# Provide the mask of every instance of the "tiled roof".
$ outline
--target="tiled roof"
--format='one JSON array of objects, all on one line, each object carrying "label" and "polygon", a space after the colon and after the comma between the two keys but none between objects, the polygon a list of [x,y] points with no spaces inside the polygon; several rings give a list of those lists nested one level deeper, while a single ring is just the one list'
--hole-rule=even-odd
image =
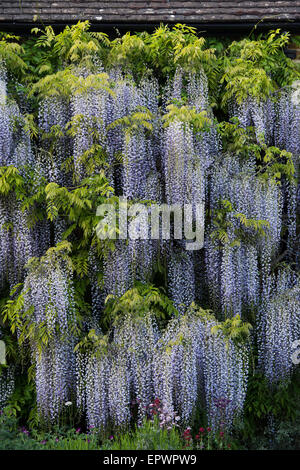
[{"label": "tiled roof", "polygon": [[266,21],[280,22],[300,21],[300,0],[287,1],[283,0],[268,1],[254,0],[239,1],[229,0],[218,1],[214,0],[197,1],[187,0],[180,1],[162,0],[135,0],[91,1],[75,0],[71,1],[59,0],[53,1],[41,0],[37,1],[15,0],[0,0],[0,22],[13,23],[31,23],[35,15],[44,22],[51,23],[61,22],[68,23],[80,20],[89,20],[93,23],[145,23],[149,22],[158,23],[162,21],[167,22],[202,23],[249,22],[256,22],[262,19]]}]

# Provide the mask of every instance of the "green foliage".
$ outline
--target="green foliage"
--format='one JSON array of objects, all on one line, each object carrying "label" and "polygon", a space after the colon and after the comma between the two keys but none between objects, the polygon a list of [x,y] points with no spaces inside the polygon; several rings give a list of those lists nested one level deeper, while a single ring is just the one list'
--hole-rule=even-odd
[{"label": "green foliage", "polygon": [[56,36],[52,27],[47,25],[43,30],[35,27],[31,32],[39,37],[35,40],[29,39],[24,45],[24,60],[29,64],[28,77],[28,82],[36,81],[36,77],[42,77],[46,75],[55,75],[63,65],[68,66],[87,67],[91,70],[97,63],[97,59],[102,60],[106,66],[113,67],[117,64],[140,77],[148,73],[150,68],[157,76],[166,76],[174,73],[177,66],[191,70],[202,67],[208,75],[210,83],[215,86],[217,67],[217,61],[212,48],[205,48],[205,39],[197,36],[196,29],[186,25],[177,24],[171,28],[167,25],[161,25],[151,34],[145,32],[134,34],[128,33],[111,41],[105,33],[93,33],[89,31],[89,21],[84,21],[72,26],[68,26]]},{"label": "green foliage", "polygon": [[122,65],[126,70],[134,72],[140,75],[144,74],[146,70],[145,58],[146,46],[142,36],[137,35],[133,35],[129,32],[128,32],[120,38],[116,38],[115,40],[111,42],[111,47],[107,59],[107,64],[112,67],[116,64]]},{"label": "green foliage", "polygon": [[83,339],[78,342],[74,349],[76,351],[78,350],[83,352],[87,352],[91,353],[95,355],[101,356],[102,354],[107,352],[108,344],[108,335],[98,335],[94,329],[91,329],[88,333]]},{"label": "green foliage", "polygon": [[180,41],[179,40],[174,49],[175,49],[175,53],[174,62],[190,72],[195,72],[203,67],[205,69],[207,64],[209,64],[215,60],[214,49],[203,49],[206,40],[202,37],[196,39],[191,43],[185,44]]},{"label": "green foliage", "polygon": [[[286,449],[290,448],[295,449],[299,449],[300,439],[300,413],[299,390],[299,374],[297,371],[292,380],[288,383],[282,384],[275,389],[271,389],[264,376],[260,373],[256,372],[249,380],[244,410],[244,418],[243,423],[237,423],[236,430],[236,435],[239,442],[239,446],[243,445],[247,448],[266,449]],[[270,430],[269,425],[271,420],[273,423]]]},{"label": "green foliage", "polygon": [[[231,246],[239,246],[242,240],[247,239],[255,243],[257,236],[266,236],[265,228],[269,228],[269,222],[265,220],[248,219],[245,215],[236,211],[230,201],[225,199],[219,201],[219,208],[214,211],[212,215],[212,225],[214,229],[210,234],[211,238],[219,243],[220,247],[222,247],[227,244]],[[238,219],[240,226],[234,228],[234,239],[230,238],[228,233],[233,226],[232,217]]]},{"label": "green foliage", "polygon": [[34,316],[34,307],[29,307],[26,311],[24,308],[24,292],[22,291],[16,298],[7,300],[5,307],[2,312],[2,317],[4,324],[8,324],[11,332],[13,335],[17,335],[17,340],[19,345],[22,346],[27,344],[28,340],[31,340],[35,342],[40,350],[48,344],[51,336],[47,326],[46,322],[41,322],[37,325],[33,320]]},{"label": "green foliage", "polygon": [[129,313],[137,318],[142,317],[147,313],[152,312],[156,317],[159,322],[164,322],[165,320],[178,313],[174,306],[172,301],[159,289],[150,284],[150,285],[137,282],[134,288],[130,289],[121,298],[116,298],[110,294],[106,299],[106,305],[103,318],[103,323],[106,327],[110,322],[117,323],[125,314]]},{"label": "green foliage", "polygon": [[[48,184],[45,189],[47,208],[47,218],[52,221],[60,215],[70,222],[70,226],[64,234],[62,238],[68,238],[75,230],[81,234],[76,246],[81,249],[87,248],[91,245],[99,245],[100,241],[96,234],[96,227],[99,222],[99,216],[96,215],[96,209],[102,202],[116,204],[118,199],[112,195],[113,190],[109,185],[103,171],[101,171],[94,176],[84,179],[79,186],[72,189],[61,187],[56,183],[53,182]],[[107,240],[107,244],[111,244],[112,240]]]},{"label": "green foliage", "polygon": [[[122,64],[130,70],[137,72],[141,75],[146,73],[148,67],[153,68],[155,73],[166,75],[174,73],[177,61],[184,63],[187,61],[187,55],[185,47],[197,41],[197,37],[195,28],[178,24],[170,29],[168,25],[161,24],[152,34],[144,33],[132,35],[128,32],[123,37],[115,39],[111,44],[111,50],[108,56],[108,64]],[[202,48],[205,40],[201,39],[193,50],[193,60],[199,62],[202,56],[207,61],[207,54]]]},{"label": "green foliage", "polygon": [[226,69],[220,83],[225,83],[225,91],[222,100],[222,105],[225,107],[232,98],[235,98],[236,102],[240,104],[247,99],[249,95],[257,99],[258,101],[266,99],[274,90],[274,86],[271,79],[267,74],[263,68],[253,66],[252,62],[249,63],[241,58],[236,60],[236,65],[231,65]]},{"label": "green foliage", "polygon": [[25,183],[24,179],[20,174],[19,170],[13,166],[8,166],[6,167],[0,167],[0,194],[6,196],[12,191],[15,191],[17,195],[21,197],[24,195],[25,187]]},{"label": "green foliage", "polygon": [[245,39],[238,42],[234,41],[228,48],[227,53],[223,58],[223,62],[222,67],[224,71],[221,81],[224,86],[224,91],[221,104],[225,107],[232,98],[236,99],[237,103],[241,103],[250,95],[258,101],[264,100],[279,87],[283,87],[292,83],[297,78],[299,78],[299,74],[289,58],[285,56],[283,49],[288,43],[290,38],[289,33],[281,33],[279,29],[272,31],[267,35],[266,39],[260,38],[256,40]]},{"label": "green foliage", "polygon": [[291,182],[295,184],[295,167],[292,153],[285,150],[282,150],[274,146],[268,147],[263,143],[260,148],[255,150],[255,154],[259,163],[257,170],[258,175],[262,176],[266,180],[274,180],[280,182],[283,176]]},{"label": "green foliage", "polygon": [[39,98],[43,98],[47,96],[57,96],[69,99],[72,93],[74,95],[79,94],[85,94],[93,90],[104,90],[113,96],[113,92],[111,89],[108,75],[105,73],[91,74],[85,78],[75,74],[72,68],[65,68],[64,70],[60,70],[53,74],[47,75],[32,85],[31,89],[27,96],[31,97],[35,94],[38,94]]},{"label": "green foliage", "polygon": [[69,430],[66,437],[57,438],[59,437],[54,438],[52,435],[48,440],[46,440],[44,445],[46,450],[72,450],[76,451],[95,450],[99,450],[99,445],[98,440],[96,435],[92,434],[83,434],[77,433],[73,430]]},{"label": "green foliage", "polygon": [[233,118],[230,122],[221,121],[218,125],[218,131],[222,138],[223,146],[224,150],[231,154],[233,154],[242,159],[246,159],[254,155],[257,161],[257,175],[266,181],[273,180],[279,182],[284,178],[291,182],[295,182],[295,169],[294,158],[291,152],[286,151],[273,146],[269,147],[265,144],[263,134],[257,139],[254,127],[248,127],[245,129],[241,127],[237,118]]},{"label": "green foliage", "polygon": [[55,42],[54,49],[58,56],[66,63],[71,63],[90,68],[93,66],[93,60],[95,56],[99,55],[103,46],[109,46],[110,42],[108,38],[107,34],[99,32],[95,33],[88,32],[90,25],[88,21],[81,22],[80,20],[77,24],[70,27],[68,26],[59,34],[54,38]]},{"label": "green foliage", "polygon": [[44,178],[39,177],[39,181],[37,181],[37,175],[34,170],[28,169],[27,174],[27,178],[20,174],[20,170],[13,166],[4,167],[0,167],[0,196],[4,196],[6,197],[11,193],[13,193],[16,199],[22,202],[21,209],[28,212],[26,214],[28,226],[33,227],[38,220],[42,220],[46,215],[43,209],[43,203],[45,199],[45,182]]},{"label": "green foliage", "polygon": [[183,68],[188,68],[193,70],[197,67],[203,67],[209,77],[213,74],[215,66],[215,57],[213,49],[204,49],[205,42],[205,38],[197,38],[196,29],[190,26],[180,24],[176,24],[171,30],[168,25],[161,25],[156,29],[152,35],[148,35],[145,40],[148,54],[152,67],[162,74],[169,75],[174,73],[176,66],[179,65]]},{"label": "green foliage", "polygon": [[174,427],[170,430],[160,428],[157,416],[151,421],[145,419],[142,425],[120,435],[112,436],[101,443],[100,436],[95,432],[81,433],[79,427],[76,431],[74,428],[66,430],[61,426],[59,429],[54,429],[52,433],[43,433],[34,431],[30,431],[24,428],[19,428],[17,419],[7,408],[0,417],[0,449],[3,450],[34,450],[32,449],[41,450],[180,450],[184,448],[184,442],[181,437],[179,430]]},{"label": "green foliage", "polygon": [[10,72],[11,71],[20,76],[24,74],[27,68],[26,62],[22,59],[22,55],[24,50],[20,44],[18,43],[20,39],[19,37],[12,34],[0,32],[0,65],[3,61]]},{"label": "green foliage", "polygon": [[258,420],[265,419],[270,414],[271,414],[279,418],[293,418],[295,410],[293,396],[298,391],[294,390],[291,394],[291,388],[295,387],[297,388],[296,384],[283,383],[275,390],[270,388],[265,377],[260,374],[255,374],[249,381],[246,404],[245,402],[245,413],[253,418]]},{"label": "green foliage", "polygon": [[41,444],[36,441],[28,436],[27,430],[23,430],[19,429],[17,419],[9,409],[5,409],[0,416],[0,450],[39,450],[43,448]]},{"label": "green foliage", "polygon": [[223,121],[218,124],[218,131],[221,136],[224,150],[231,154],[234,154],[240,157],[247,159],[258,145],[255,134],[255,129],[252,127],[243,128],[240,124],[238,118],[233,117],[230,122]]},{"label": "green foliage", "polygon": [[130,134],[139,129],[144,129],[148,131],[152,131],[153,127],[152,123],[153,117],[152,113],[146,108],[140,105],[136,110],[129,115],[123,117],[118,119],[113,122],[108,126],[108,130],[113,129],[119,126],[125,130],[125,133]]},{"label": "green foliage", "polygon": [[118,436],[112,436],[113,439],[107,440],[101,447],[102,450],[177,450],[183,449],[184,444],[179,432],[176,427],[173,426],[170,431],[164,428],[160,428],[158,418],[155,416],[153,421],[145,419],[140,427],[135,427],[133,431],[126,432]]},{"label": "green foliage", "polygon": [[237,315],[231,318],[228,318],[223,322],[216,325],[212,328],[212,333],[217,334],[220,330],[226,339],[231,340],[236,344],[243,343],[249,340],[250,332],[252,325],[248,323],[242,321],[239,315]]},{"label": "green foliage", "polygon": [[197,134],[209,130],[212,124],[212,120],[208,117],[206,111],[202,111],[198,113],[194,107],[184,106],[179,107],[174,104],[167,105],[167,112],[162,118],[164,127],[169,126],[171,122],[178,120],[179,121],[192,126],[193,132]]},{"label": "green foliage", "polygon": [[39,28],[33,28],[32,32],[38,38],[31,38],[24,43],[23,54],[23,58],[28,66],[28,76],[27,78],[29,82],[34,82],[39,78],[48,74],[55,74],[63,64],[81,66],[92,68],[94,64],[94,59],[103,53],[103,48],[109,46],[109,41],[108,36],[104,33],[93,33],[89,32],[89,21],[84,21],[71,26],[67,26],[62,32],[56,35],[51,26],[46,26],[43,30]]},{"label": "green foliage", "polygon": [[224,432],[221,427],[214,434],[210,427],[205,428],[201,427],[197,429],[195,436],[193,435],[190,429],[185,430],[183,434],[183,439],[185,440],[185,444],[184,448],[187,450],[209,450],[207,451],[216,450],[225,450],[236,449],[234,444],[230,435]]},{"label": "green foliage", "polygon": [[27,374],[24,375],[18,374],[16,378],[16,382],[14,391],[9,399],[6,407],[6,411],[13,416],[18,417],[21,422],[26,422],[32,414],[33,409],[32,404],[35,400],[35,384],[28,379]]},{"label": "green foliage", "polygon": [[71,88],[87,89],[91,86],[97,86],[97,79],[90,79],[93,83],[77,84],[72,71],[75,67],[84,67],[95,71],[100,59],[106,67],[114,67],[117,63],[140,79],[151,72],[158,77],[172,76],[178,66],[189,72],[203,69],[207,76],[211,93],[216,96],[218,92],[218,83],[220,79],[223,87],[220,91],[223,108],[233,96],[239,102],[250,95],[259,101],[264,99],[277,89],[289,85],[300,76],[293,62],[284,55],[284,48],[290,40],[289,33],[281,33],[280,30],[272,31],[266,36],[260,36],[256,39],[247,39],[232,42],[225,50],[224,43],[212,38],[206,39],[199,37],[195,28],[178,23],[172,27],[161,25],[151,34],[145,32],[134,34],[129,32],[111,41],[105,33],[94,33],[89,31],[89,21],[80,22],[67,27],[57,35],[51,26],[47,26],[43,29],[33,28],[32,33],[38,37],[29,38],[20,45],[18,36],[2,33],[0,40],[0,55],[12,71],[22,73],[30,97],[36,93],[40,96],[60,94],[66,96],[70,93]]}]

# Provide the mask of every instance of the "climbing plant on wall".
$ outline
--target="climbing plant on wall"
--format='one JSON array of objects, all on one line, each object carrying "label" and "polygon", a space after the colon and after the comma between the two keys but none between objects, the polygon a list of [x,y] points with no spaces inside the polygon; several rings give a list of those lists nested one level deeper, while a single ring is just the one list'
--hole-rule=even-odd
[{"label": "climbing plant on wall", "polygon": [[[2,33],[0,40],[0,241],[1,334],[20,348],[22,361],[8,351],[8,366],[0,376],[0,407],[7,405],[13,392],[15,374],[22,362],[36,391],[37,419],[48,426],[60,421],[66,401],[76,404],[77,418],[105,433],[109,427],[124,428],[134,420],[142,424],[148,405],[158,397],[173,416],[178,412],[183,426],[192,424],[201,408],[215,433],[221,424],[231,431],[243,411],[249,375],[258,370],[266,376],[270,388],[290,382],[295,366],[291,359],[294,341],[299,339],[299,191],[298,185],[300,142],[299,72],[283,51],[290,36],[277,30],[264,36],[232,42],[227,48],[215,49],[190,26],[161,26],[152,33],[130,34],[110,40],[106,34],[90,32],[88,22],[81,22],[56,35],[51,27],[35,28],[29,40]],[[119,238],[120,222],[103,225],[106,236],[99,237],[99,223],[104,221],[96,208],[105,203],[118,210],[125,197],[129,208],[141,201],[149,213],[154,203],[202,205],[201,223],[204,228],[204,245],[190,251],[182,240],[175,238],[150,240],[139,236],[147,230],[141,221],[134,239]]]}]

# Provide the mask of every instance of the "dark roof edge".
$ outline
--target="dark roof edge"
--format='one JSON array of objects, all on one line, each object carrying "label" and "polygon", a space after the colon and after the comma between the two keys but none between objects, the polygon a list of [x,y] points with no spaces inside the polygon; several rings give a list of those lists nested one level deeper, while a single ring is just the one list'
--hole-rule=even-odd
[{"label": "dark roof edge", "polygon": [[[183,23],[194,27],[203,32],[211,32],[219,34],[231,32],[235,34],[249,32],[254,29],[257,31],[263,31],[278,28],[300,34],[300,21],[268,21],[258,22],[242,22],[238,21],[226,22],[209,22],[205,23],[199,22],[190,22],[186,21]],[[121,32],[126,31],[147,31],[152,30],[160,24],[166,24],[173,25],[179,22],[148,22],[144,23],[140,22],[98,22],[90,20],[92,31],[112,32],[117,29]],[[0,30],[23,33],[29,33],[32,27],[42,27],[40,22],[6,22],[0,21]],[[44,21],[43,26],[52,25],[55,30],[59,31],[63,29],[68,25],[76,24],[78,21],[68,21],[56,22]]]}]

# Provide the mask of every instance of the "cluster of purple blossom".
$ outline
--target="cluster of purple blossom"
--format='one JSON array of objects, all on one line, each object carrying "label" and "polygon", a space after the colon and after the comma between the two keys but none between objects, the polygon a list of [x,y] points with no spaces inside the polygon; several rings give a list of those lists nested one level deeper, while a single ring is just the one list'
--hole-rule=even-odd
[{"label": "cluster of purple blossom", "polygon": [[15,193],[12,192],[7,196],[0,195],[0,255],[1,259],[0,270],[0,286],[3,287],[7,282],[11,289],[16,284],[23,281],[25,273],[25,266],[32,256],[41,256],[50,245],[50,236],[47,221],[39,221],[36,227],[30,227],[28,222],[29,216],[29,211],[23,210],[21,202],[17,200]]},{"label": "cluster of purple blossom", "polygon": [[[41,256],[50,245],[50,237],[46,222],[37,222],[37,230],[29,227],[28,220],[31,214],[29,210],[23,210],[21,202],[17,198],[15,192],[11,190],[8,194],[0,194],[0,283],[1,289],[7,282],[11,289],[17,283],[23,281],[25,272],[24,268],[28,260],[34,256]],[[0,166],[5,167],[16,167],[22,176],[28,179],[28,170],[33,164],[34,159],[29,132],[26,128],[24,119],[16,103],[8,97],[7,90],[6,74],[0,63]],[[38,179],[38,168],[33,178]],[[34,183],[32,191],[34,192]]]},{"label": "cluster of purple blossom", "polygon": [[217,429],[221,421],[225,423],[227,428],[231,427],[234,419],[242,413],[246,392],[248,369],[248,354],[247,347],[242,345],[238,347],[221,333],[212,334],[212,327],[218,324],[215,319],[191,309],[186,314],[172,320],[168,325],[163,335],[160,334],[152,313],[142,317],[135,314],[128,314],[112,329],[113,339],[106,350],[97,351],[93,354],[89,353],[77,353],[77,403],[80,409],[86,413],[88,424],[102,429],[110,422],[117,426],[124,426],[131,421],[131,405],[133,401],[137,404],[138,422],[142,422],[143,418],[147,416],[149,403],[158,404],[152,399],[159,396],[162,402],[158,410],[152,407],[152,412],[157,411],[162,426],[170,426],[180,420],[186,424],[192,422],[197,406],[202,404],[207,407],[209,422],[213,429]]},{"label": "cluster of purple blossom", "polygon": [[[187,424],[191,422],[197,406],[202,403],[206,408],[210,425],[215,429],[222,420],[229,429],[234,419],[242,412],[247,386],[248,362],[248,354],[246,345],[237,348],[230,339],[226,339],[222,333],[214,334],[211,330],[217,323],[214,317],[197,311],[191,307],[186,314],[171,321],[161,339],[158,350],[158,356],[155,362],[157,366],[155,373],[156,392],[171,409],[178,411],[183,422]],[[220,400],[226,400],[227,406],[222,409],[217,405]]]},{"label": "cluster of purple blossom", "polygon": [[299,308],[300,304],[300,285],[299,280],[295,274],[289,269],[281,269],[276,275],[271,275],[268,284],[268,288],[265,292],[261,305],[258,312],[258,351],[259,365],[271,385],[275,385],[290,378],[295,366],[292,361],[293,343],[300,338]]},{"label": "cluster of purple blossom", "polygon": [[19,168],[24,166],[32,164],[34,159],[31,144],[29,132],[26,130],[24,117],[15,101],[10,99],[7,92],[7,79],[5,69],[0,65],[0,137],[0,166],[7,166],[12,165]]},{"label": "cluster of purple blossom", "polygon": [[75,377],[75,360],[74,349],[76,342],[76,326],[74,292],[71,269],[68,260],[64,255],[49,251],[38,263],[33,259],[29,265],[23,288],[24,302],[24,312],[29,311],[33,306],[33,313],[30,319],[32,330],[30,341],[31,356],[36,369],[36,389],[38,410],[43,416],[53,422],[61,410],[63,405],[70,397],[74,389]]},{"label": "cluster of purple blossom", "polygon": [[[230,226],[227,233],[230,240],[224,246],[220,246],[219,241],[211,239],[210,234],[214,227],[208,227],[205,250],[207,283],[215,306],[220,309],[225,317],[243,313],[243,309],[257,306],[261,298],[262,288],[265,284],[270,272],[272,261],[278,252],[280,247],[282,222],[283,202],[282,194],[279,186],[273,181],[263,181],[255,176],[254,161],[249,160],[242,164],[233,156],[226,156],[223,160],[212,172],[210,183],[210,207],[214,210],[218,210],[218,205],[221,200],[229,200],[235,209],[229,216]],[[235,243],[236,234],[239,229],[240,222],[235,214],[242,214],[248,219],[262,220],[268,224],[264,228],[265,236],[253,239],[253,228],[244,228],[245,237]],[[258,271],[261,261],[261,273]]]},{"label": "cluster of purple blossom", "polygon": [[15,370],[14,366],[11,365],[5,368],[2,367],[2,369],[0,375],[0,412],[6,405],[9,398],[12,394],[14,390],[15,384]]}]

